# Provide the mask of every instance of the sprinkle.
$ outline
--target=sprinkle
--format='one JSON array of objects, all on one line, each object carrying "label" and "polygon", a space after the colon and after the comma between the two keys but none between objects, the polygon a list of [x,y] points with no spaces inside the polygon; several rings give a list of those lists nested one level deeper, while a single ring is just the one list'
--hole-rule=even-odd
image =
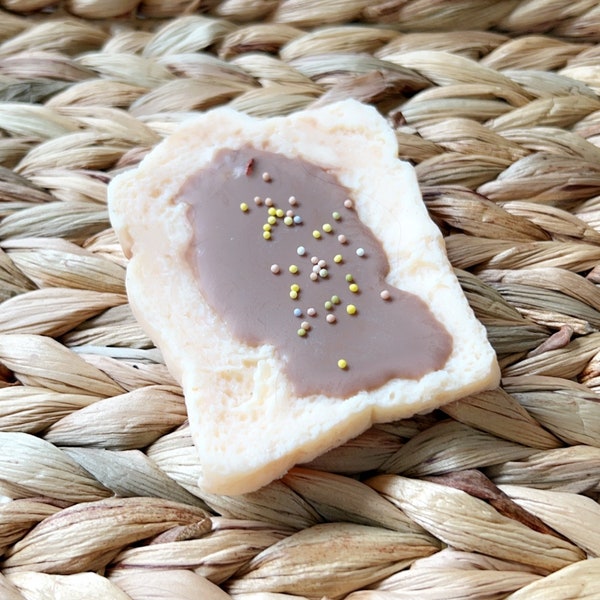
[{"label": "sprinkle", "polygon": [[356,254],[357,256],[361,257],[365,256],[365,252],[364,248],[360,247],[358,249],[357,247]]},{"label": "sprinkle", "polygon": [[283,218],[285,214],[283,210],[284,209],[278,208],[280,209],[276,209],[276,213],[275,213],[278,218]]},{"label": "sprinkle", "polygon": [[312,271],[309,275],[309,278],[313,281],[317,281],[318,279],[318,277],[317,273],[313,272]]},{"label": "sprinkle", "polygon": [[381,299],[385,300],[389,300],[391,297],[391,295],[389,291],[387,290],[382,290],[380,293],[380,295]]},{"label": "sprinkle", "polygon": [[306,334],[307,333],[305,329],[303,328],[299,328],[297,331],[297,335],[300,337],[304,337]]},{"label": "sprinkle", "polygon": [[334,295],[331,298],[331,302],[335,305],[340,304],[341,301],[339,297],[340,296]]},{"label": "sprinkle", "polygon": [[318,257],[316,256],[312,256],[310,260],[313,265],[317,265],[319,261]]},{"label": "sprinkle", "polygon": [[294,300],[298,298],[298,292],[291,290],[289,293],[289,297]]},{"label": "sprinkle", "polygon": [[286,226],[290,226],[293,225],[293,220],[291,217],[287,216],[284,219],[284,223]]},{"label": "sprinkle", "polygon": [[328,274],[328,273],[327,269],[320,269],[318,275],[322,278],[327,278]]},{"label": "sprinkle", "polygon": [[273,180],[268,172],[264,172],[262,175],[262,177],[263,181],[267,182],[271,182]]},{"label": "sprinkle", "polygon": [[326,321],[331,324],[335,323],[336,321],[336,316],[330,313],[326,317]]},{"label": "sprinkle", "polygon": [[345,277],[346,282],[350,283],[353,282],[353,276],[350,274],[346,274]]},{"label": "sprinkle", "polygon": [[351,283],[348,287],[351,292],[356,293],[359,291],[359,288],[357,284],[355,283]]},{"label": "sprinkle", "polygon": [[317,230],[314,230],[312,233],[312,234],[315,239],[319,239],[321,237],[321,233]]},{"label": "sprinkle", "polygon": [[290,273],[295,274],[297,274],[299,270],[297,266],[298,265],[293,264],[291,265],[290,265],[288,269]]},{"label": "sprinkle", "polygon": [[277,211],[276,210],[275,208],[271,206],[268,210],[268,214],[271,216],[275,216]]},{"label": "sprinkle", "polygon": [[329,300],[328,300],[324,302],[324,308],[327,310],[331,310],[333,307],[333,303]]},{"label": "sprinkle", "polygon": [[309,331],[311,328],[311,326],[309,322],[305,321],[304,320],[301,324],[301,329],[302,327],[305,331]]},{"label": "sprinkle", "polygon": [[273,201],[270,197],[266,197],[264,202],[267,207],[272,207],[273,205]]},{"label": "sprinkle", "polygon": [[249,207],[247,203],[243,202],[240,204],[240,208],[242,212],[247,212],[249,209]]},{"label": "sprinkle", "polygon": [[350,315],[352,315],[356,314],[357,310],[355,305],[352,304],[348,304],[346,308],[346,312]]},{"label": "sprinkle", "polygon": [[297,224],[302,224],[302,219],[299,215],[295,215],[293,218],[294,223]]},{"label": "sprinkle", "polygon": [[333,229],[331,225],[332,224],[326,223],[322,226],[323,231],[327,233],[331,233],[333,230]]},{"label": "sprinkle", "polygon": [[341,214],[338,212],[336,211],[332,213],[332,216],[334,220],[339,221],[341,218]]},{"label": "sprinkle", "polygon": [[300,286],[297,284],[293,284],[290,286],[290,290],[293,291],[299,292],[300,290]]},{"label": "sprinkle", "polygon": [[302,316],[302,312],[300,308],[295,308],[293,312],[294,316],[296,317],[300,317]]},{"label": "sprinkle", "polygon": [[263,202],[262,198],[259,196],[255,196],[254,198],[254,202],[257,206],[261,206]]},{"label": "sprinkle", "polygon": [[276,224],[277,220],[275,216],[269,216],[267,220],[270,225],[272,225]]},{"label": "sprinkle", "polygon": [[272,264],[270,268],[270,269],[273,274],[277,274],[280,272],[280,268],[278,264]]},{"label": "sprinkle", "polygon": [[339,237],[337,238],[339,243],[344,244],[347,242],[347,239],[345,235],[341,234],[337,236]]},{"label": "sprinkle", "polygon": [[338,254],[336,255],[335,255],[333,260],[334,260],[335,263],[341,263],[343,259],[342,255]]},{"label": "sprinkle", "polygon": [[344,359],[339,359],[337,362],[337,366],[341,369],[343,370],[347,368],[347,361]]},{"label": "sprinkle", "polygon": [[317,273],[320,271],[320,267],[317,265],[313,265],[312,270],[312,272]]},{"label": "sprinkle", "polygon": [[295,206],[297,205],[297,201],[296,197],[292,195],[292,196],[289,197],[288,202],[291,206]]},{"label": "sprinkle", "polygon": [[295,216],[294,215],[294,211],[292,210],[287,210],[286,212],[286,216],[291,217]]},{"label": "sprinkle", "polygon": [[317,316],[316,315],[316,309],[313,307],[311,307],[307,309],[307,315],[311,317]]},{"label": "sprinkle", "polygon": [[327,265],[326,261],[323,259],[322,259],[318,261],[317,264],[319,268],[325,268]]},{"label": "sprinkle", "polygon": [[264,231],[263,233],[263,237],[265,240],[269,240],[271,239],[271,235],[270,231]]},{"label": "sprinkle", "polygon": [[265,224],[263,224],[263,231],[271,231],[271,225],[267,223]]},{"label": "sprinkle", "polygon": [[304,246],[298,246],[297,250],[297,254],[300,256],[304,256],[306,252],[306,250]]},{"label": "sprinkle", "polygon": [[354,205],[352,200],[350,199],[346,199],[344,202],[344,207],[348,209],[352,209]]}]

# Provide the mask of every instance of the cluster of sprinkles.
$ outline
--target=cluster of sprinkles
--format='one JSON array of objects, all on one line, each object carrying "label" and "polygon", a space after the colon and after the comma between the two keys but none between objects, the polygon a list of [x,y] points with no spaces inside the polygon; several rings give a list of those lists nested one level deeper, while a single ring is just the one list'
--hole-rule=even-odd
[{"label": "cluster of sprinkles", "polygon": [[[275,228],[282,224],[286,228],[304,224],[302,216],[296,212],[301,203],[292,194],[287,201],[289,208],[285,210],[277,205],[271,197],[254,196],[254,206],[266,208],[266,218],[262,228],[262,237],[266,242],[271,241]],[[307,278],[314,283],[329,277],[330,264],[326,259],[309,253],[305,245],[299,245],[296,250],[297,257],[310,260],[310,267]],[[324,321],[330,325],[337,323],[338,318],[333,312],[336,307],[344,303],[336,293],[323,301]],[[327,235],[334,235],[334,226],[326,221],[320,228],[312,230],[312,238],[317,242]],[[351,273],[346,273],[344,278],[349,292],[353,295],[359,296],[361,289]],[[298,302],[301,298],[302,289],[300,283],[293,282],[289,288],[289,299]],[[311,322],[302,320],[297,330],[298,337],[305,338],[312,329]],[[355,303],[346,303],[344,307],[345,313],[350,316],[358,316],[359,310]],[[342,266],[345,260],[341,251],[330,258],[336,267]],[[330,214],[335,223],[343,222],[343,212],[341,207]],[[288,274],[298,276],[302,271],[296,263],[287,265]],[[307,317],[314,319],[319,315],[318,309],[310,305],[305,311]],[[272,275],[280,275],[285,267],[275,263],[269,266]],[[339,357],[336,362],[338,369],[345,370],[351,367],[344,358]],[[345,234],[340,233],[336,235],[338,243],[344,247],[350,242]],[[297,306],[292,309],[293,316],[299,319],[304,318],[304,311]],[[348,198],[343,201],[343,209],[354,210],[354,202]],[[391,300],[391,293],[385,289],[380,292],[380,298],[385,301]],[[247,213],[251,210],[248,202],[241,202],[240,207],[241,213]],[[273,181],[271,175],[266,171],[262,173],[262,181],[269,183]],[[364,248],[358,247],[355,252],[359,258],[367,257]],[[251,173],[253,164],[248,163],[246,174]]]}]

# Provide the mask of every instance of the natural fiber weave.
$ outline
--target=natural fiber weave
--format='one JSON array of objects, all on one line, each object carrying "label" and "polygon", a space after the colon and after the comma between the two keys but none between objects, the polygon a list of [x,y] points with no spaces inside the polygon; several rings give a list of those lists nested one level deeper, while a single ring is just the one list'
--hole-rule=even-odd
[{"label": "natural fiber weave", "polygon": [[[600,3],[592,0],[179,0],[0,0],[0,317],[0,497],[0,598],[10,600],[102,598],[108,600],[262,599],[435,600],[555,600],[600,598],[600,95]],[[487,329],[503,370],[503,388],[460,400],[434,413],[376,427],[255,493],[232,498],[207,495],[197,488],[198,463],[189,433],[182,394],[128,308],[124,280],[125,259],[110,228],[105,203],[106,185],[114,173],[132,166],[191,112],[226,103],[254,115],[276,115],[350,96],[376,105],[397,131],[401,157],[415,163],[428,210],[445,235],[448,252],[470,304]]]}]

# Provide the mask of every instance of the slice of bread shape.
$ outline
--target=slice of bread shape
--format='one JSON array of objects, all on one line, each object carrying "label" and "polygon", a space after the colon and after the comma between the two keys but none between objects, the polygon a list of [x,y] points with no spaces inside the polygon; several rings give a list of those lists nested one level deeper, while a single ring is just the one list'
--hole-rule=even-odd
[{"label": "slice of bread shape", "polygon": [[[110,217],[128,261],[127,288],[134,315],[162,352],[167,366],[183,387],[193,439],[202,465],[201,487],[212,493],[237,494],[252,491],[283,475],[291,466],[308,461],[364,431],[374,423],[401,419],[499,384],[499,368],[484,329],[470,309],[445,254],[443,238],[425,211],[413,167],[399,160],[395,134],[375,109],[350,100],[281,117],[259,120],[223,107],[190,119],[152,151],[136,169],[117,175],[108,188]],[[364,246],[345,233],[353,217],[369,229],[390,266],[380,289],[350,289],[353,282],[361,286],[361,277],[352,278],[353,269],[370,269],[377,248],[367,239]],[[330,188],[343,195],[327,220],[318,211],[324,195],[315,191]],[[322,291],[328,299],[334,283],[341,292],[333,304],[312,305],[311,290]],[[297,259],[273,260],[287,235],[292,240]],[[378,321],[378,310],[400,313],[396,328]],[[228,185],[248,186],[242,197],[233,197]],[[319,188],[306,196],[300,188],[314,179]],[[429,314],[427,325],[411,311],[416,306]],[[366,377],[373,364],[383,367],[373,380]],[[336,335],[352,326],[350,341]],[[304,359],[296,358],[292,345],[305,350]],[[336,255],[321,244],[340,245]],[[245,316],[237,318],[232,311],[241,305]],[[271,200],[264,190],[279,190]],[[254,256],[254,249],[275,254]],[[245,226],[250,238],[238,237]]]}]

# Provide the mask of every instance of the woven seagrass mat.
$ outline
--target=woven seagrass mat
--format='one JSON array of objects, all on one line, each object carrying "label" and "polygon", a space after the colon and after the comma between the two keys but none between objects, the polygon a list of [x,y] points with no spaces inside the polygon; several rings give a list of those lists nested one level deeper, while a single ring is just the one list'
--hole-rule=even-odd
[{"label": "woven seagrass mat", "polygon": [[[0,0],[0,391],[0,522],[0,598],[11,600],[103,598],[109,600],[343,598],[352,600],[600,598],[600,176],[600,2],[585,0],[261,0],[72,0],[61,5],[47,0]],[[254,494],[233,498],[205,495],[196,486],[198,468],[181,393],[128,309],[124,283],[125,261],[108,221],[104,194],[111,175],[132,165],[191,112],[226,103],[255,115],[276,115],[350,96],[376,105],[396,130],[402,157],[415,164],[429,211],[446,236],[447,249],[472,308],[486,327],[503,369],[503,388],[463,399],[431,414],[377,427]]]}]

